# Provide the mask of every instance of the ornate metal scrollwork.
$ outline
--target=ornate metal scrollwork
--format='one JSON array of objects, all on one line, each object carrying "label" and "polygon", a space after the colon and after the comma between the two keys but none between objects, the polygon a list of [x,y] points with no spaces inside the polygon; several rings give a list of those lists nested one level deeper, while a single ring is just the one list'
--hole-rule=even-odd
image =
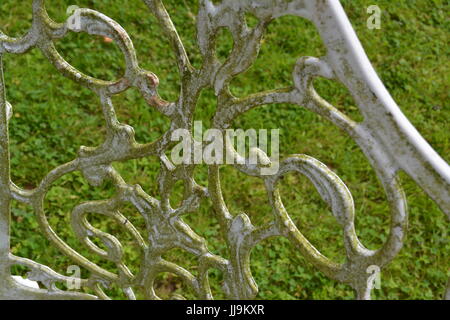
[{"label": "ornate metal scrollwork", "polygon": [[[94,10],[78,8],[64,24],[57,24],[48,17],[43,0],[33,0],[33,25],[25,36],[15,39],[0,33],[0,59],[3,54],[22,54],[32,48],[38,48],[61,74],[98,95],[102,107],[107,136],[102,145],[93,148],[81,147],[77,158],[52,170],[34,190],[25,190],[16,186],[10,178],[8,123],[13,108],[6,100],[5,83],[0,73],[0,298],[25,299],[108,299],[102,284],[115,283],[129,299],[135,299],[135,290],[140,290],[147,299],[159,299],[154,289],[155,278],[164,271],[179,275],[200,299],[213,299],[208,279],[208,271],[214,267],[224,274],[223,291],[229,299],[253,299],[259,291],[250,271],[250,252],[255,245],[266,238],[278,236],[286,237],[316,267],[330,278],[349,285],[356,290],[358,299],[370,299],[371,289],[369,267],[374,265],[382,268],[395,258],[402,246],[407,222],[406,201],[397,177],[399,171],[405,171],[450,217],[450,168],[424,140],[401,112],[375,73],[338,0],[223,0],[219,3],[208,0],[200,0],[197,21],[197,39],[203,60],[200,68],[193,68],[174,26],[161,0],[143,0],[156,17],[175,52],[182,82],[179,100],[173,102],[163,101],[157,93],[159,81],[155,74],[140,67],[130,38],[125,30],[112,19]],[[361,244],[355,232],[353,199],[351,194],[340,178],[318,160],[305,155],[296,155],[280,162],[277,174],[261,175],[262,165],[235,164],[237,170],[263,179],[273,211],[273,222],[263,227],[255,227],[246,214],[233,215],[228,209],[221,192],[219,165],[209,165],[207,189],[198,185],[193,177],[194,164],[172,166],[165,154],[173,146],[170,136],[177,128],[192,131],[194,113],[200,92],[211,87],[217,97],[217,107],[213,120],[213,128],[225,131],[237,116],[264,104],[288,103],[302,106],[320,115],[341,129],[356,141],[374,168],[385,190],[391,210],[391,229],[387,240],[379,250],[369,250]],[[292,72],[292,87],[265,92],[238,99],[229,92],[229,84],[234,77],[248,69],[257,57],[263,35],[269,22],[286,14],[308,19],[315,24],[327,49],[327,55],[321,58],[301,57]],[[346,253],[346,262],[339,264],[322,255],[300,232],[284,207],[277,186],[277,180],[288,172],[299,172],[310,180],[330,207],[342,230]],[[57,273],[48,267],[9,253],[10,203],[13,199],[33,207],[41,229],[49,241],[76,264],[89,271],[91,277],[80,280],[82,288],[90,288],[95,294],[59,290],[54,283],[75,280]],[[113,273],[95,264],[77,252],[61,239],[50,226],[42,205],[47,193],[57,179],[79,170],[93,187],[109,181],[115,186],[115,195],[109,199],[85,202],[72,209],[71,226],[78,239],[94,253],[114,264],[119,272]],[[87,76],[66,62],[56,49],[53,40],[65,37],[69,32],[80,32],[112,38],[125,55],[126,67],[123,77],[115,81],[105,81]],[[132,88],[137,88],[147,103],[171,121],[170,129],[158,140],[144,144],[136,143],[133,127],[118,122],[111,97]],[[195,233],[181,217],[196,211],[202,198],[210,197],[228,249],[228,257],[217,256],[209,251],[206,240]],[[112,166],[113,162],[142,158],[157,155],[161,163],[159,180],[160,200],[146,193],[140,186],[128,184]],[[315,77],[323,77],[341,82],[348,88],[358,105],[365,121],[355,122],[319,96],[312,85]],[[124,263],[122,246],[117,238],[93,227],[86,218],[87,213],[113,218],[131,236],[142,251],[142,262],[138,272],[134,275]],[[185,250],[198,258],[198,275],[194,275],[185,269],[163,258],[164,253],[174,248]],[[226,61],[221,63],[216,56],[216,34],[220,28],[227,28],[233,36],[234,47]],[[145,219],[148,237],[144,238],[119,210],[125,205],[132,205]],[[30,269],[29,279],[40,282],[42,289],[26,287],[11,276],[10,269],[14,265],[22,265]],[[174,208],[170,205],[169,196],[177,181],[182,181],[186,190],[181,206]],[[247,26],[245,14],[250,13],[259,20],[254,27]],[[95,236],[108,248],[104,251],[92,241]]]}]

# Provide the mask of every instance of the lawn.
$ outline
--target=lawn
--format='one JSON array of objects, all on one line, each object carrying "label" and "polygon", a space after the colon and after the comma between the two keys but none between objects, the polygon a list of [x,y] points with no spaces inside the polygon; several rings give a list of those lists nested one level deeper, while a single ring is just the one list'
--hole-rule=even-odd
[{"label": "lawn", "polygon": [[[449,2],[445,0],[341,0],[343,5],[374,67],[400,108],[429,143],[446,161],[450,162],[450,89]],[[75,158],[80,146],[97,146],[104,140],[105,128],[97,96],[59,74],[36,48],[25,55],[4,55],[7,99],[15,109],[10,123],[12,180],[20,187],[33,189],[50,170]],[[287,105],[268,105],[248,112],[233,123],[234,128],[280,129],[280,150],[283,157],[295,153],[307,154],[326,164],[346,183],[355,200],[357,233],[363,244],[370,249],[380,248],[388,235],[390,216],[385,195],[369,163],[351,138],[319,116],[299,106]],[[407,239],[398,257],[381,273],[381,289],[373,291],[375,299],[441,299],[450,274],[449,220],[412,180],[406,176],[401,176],[408,202],[410,215]],[[257,299],[350,299],[355,296],[351,288],[330,280],[311,265],[284,238],[265,240],[252,251],[252,271],[260,289]],[[49,15],[59,23],[66,19],[66,9],[70,4],[95,9],[114,19],[126,29],[134,43],[141,66],[155,73],[160,79],[159,93],[167,100],[176,100],[180,81],[173,53],[156,20],[142,1],[96,0],[47,0]],[[236,97],[290,85],[292,68],[299,56],[323,56],[326,51],[313,25],[308,21],[293,17],[284,17],[271,22],[256,64],[232,81],[231,90]],[[345,253],[340,228],[315,189],[304,177],[292,174],[285,177],[282,184],[282,193],[285,206],[301,231],[324,254],[337,261],[344,261]],[[113,266],[95,257],[79,244],[68,226],[71,209],[83,201],[109,198],[113,193],[112,186],[90,187],[80,173],[66,175],[56,183],[47,196],[45,206],[50,223],[61,237],[80,252],[106,268],[114,270]],[[73,33],[56,43],[57,49],[68,62],[85,73],[106,80],[118,79],[124,69],[123,57],[117,46],[99,37]],[[25,205],[12,202],[12,250],[14,254],[33,259],[65,274],[71,261],[62,255],[42,236],[32,210]],[[259,179],[248,177],[229,166],[221,168],[224,195],[231,213],[245,212],[257,226],[271,220],[271,212],[263,183]],[[134,127],[138,142],[150,142],[162,135],[169,127],[169,121],[146,104],[136,89],[114,97],[119,120]],[[165,4],[181,36],[193,65],[199,67],[201,60],[195,39],[195,17],[197,0],[164,0]],[[129,184],[139,184],[151,196],[158,196],[157,178],[159,166],[157,159],[149,158],[113,164]],[[0,6],[0,30],[10,36],[22,36],[31,25],[31,1],[2,0]],[[184,218],[195,231],[206,238],[211,252],[226,256],[226,246],[220,235],[219,225],[213,217],[211,203],[205,200],[198,211]],[[326,99],[355,120],[363,119],[344,86],[328,80],[316,80],[316,89]],[[213,90],[203,90],[194,118],[209,126],[217,104]],[[181,282],[170,274],[162,274],[156,289],[163,297],[183,290]],[[197,263],[193,255],[174,249],[165,257],[195,272]],[[367,29],[367,6],[377,4],[382,10],[381,30]],[[130,269],[135,271],[139,265],[139,252],[124,235],[120,237],[126,248],[126,258]],[[232,47],[231,36],[224,32],[218,39],[218,55],[224,59]],[[92,217],[93,225],[116,235],[119,229],[112,221]],[[123,211],[140,230],[144,228],[143,219],[130,207]],[[197,183],[207,187],[207,167],[199,165],[195,175]],[[223,297],[220,292],[220,274],[212,272],[211,282],[217,298]],[[122,298],[116,287],[108,292],[115,298]],[[181,190],[173,196],[174,203],[181,200]],[[14,272],[25,272],[17,267]]]}]

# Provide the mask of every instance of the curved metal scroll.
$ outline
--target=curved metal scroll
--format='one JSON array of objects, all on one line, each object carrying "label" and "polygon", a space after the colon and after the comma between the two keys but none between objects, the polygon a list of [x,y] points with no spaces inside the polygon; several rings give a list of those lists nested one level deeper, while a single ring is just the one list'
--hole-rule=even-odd
[{"label": "curved metal scroll", "polygon": [[[215,267],[224,274],[223,292],[231,299],[250,299],[256,296],[258,289],[250,270],[250,252],[257,243],[269,237],[280,236],[288,238],[308,260],[329,277],[349,285],[356,290],[358,299],[370,299],[371,288],[367,269],[374,265],[382,268],[395,258],[402,246],[407,222],[406,202],[397,178],[398,172],[404,170],[450,217],[450,168],[425,141],[401,112],[374,71],[339,1],[335,0],[224,0],[217,4],[207,0],[199,0],[198,27],[198,44],[204,61],[200,69],[192,67],[179,37],[161,0],[143,0],[161,25],[175,52],[182,83],[179,100],[172,102],[162,101],[157,92],[159,80],[154,73],[140,68],[132,42],[125,30],[113,20],[94,10],[80,9],[75,11],[79,25],[70,24],[73,15],[63,24],[54,23],[47,15],[43,0],[33,0],[33,26],[23,38],[14,39],[0,33],[0,58],[4,53],[21,54],[32,48],[39,48],[60,73],[97,94],[101,103],[108,135],[102,145],[94,148],[81,147],[77,158],[52,170],[34,190],[23,190],[10,181],[9,162],[8,122],[12,108],[6,100],[5,84],[1,73],[0,80],[0,298],[27,299],[106,299],[102,284],[115,283],[131,299],[135,298],[134,290],[140,290],[147,299],[159,299],[154,289],[155,278],[162,272],[171,272],[182,278],[200,299],[213,299],[208,280],[208,270]],[[339,177],[317,160],[305,155],[296,155],[282,161],[275,175],[261,175],[262,166],[236,165],[236,169],[263,180],[273,209],[273,222],[261,228],[255,227],[246,214],[232,215],[222,196],[218,165],[210,165],[208,189],[198,186],[193,177],[194,165],[170,166],[164,153],[172,147],[170,136],[177,129],[186,129],[191,133],[194,112],[200,92],[206,88],[213,88],[217,97],[217,107],[213,123],[214,128],[224,131],[238,115],[263,104],[286,103],[300,105],[321,115],[353,138],[370,161],[384,187],[391,210],[391,229],[388,239],[379,250],[368,250],[359,241],[354,228],[354,206],[351,194]],[[308,19],[315,24],[327,48],[327,55],[321,58],[305,57],[299,59],[293,71],[292,87],[239,98],[232,96],[228,86],[233,77],[247,70],[257,57],[263,35],[269,22],[284,15],[292,15]],[[323,255],[306,239],[293,222],[283,205],[277,186],[278,178],[293,171],[303,174],[313,183],[324,200],[329,203],[336,220],[342,228],[347,258],[341,265]],[[63,291],[54,286],[57,282],[73,280],[33,261],[12,255],[9,248],[10,204],[11,199],[27,204],[33,208],[43,234],[65,255],[90,272],[89,279],[81,279],[81,286],[96,294]],[[115,264],[118,272],[112,273],[88,260],[66,244],[49,225],[43,206],[46,194],[58,178],[79,170],[93,187],[108,181],[112,182],[117,193],[110,199],[82,203],[73,209],[71,215],[72,227],[78,239],[94,253]],[[66,62],[56,49],[52,40],[64,37],[71,32],[83,32],[112,38],[125,56],[126,70],[122,78],[115,81],[105,81],[87,76]],[[158,140],[145,144],[135,142],[133,127],[118,122],[111,97],[133,87],[137,88],[149,105],[171,120],[170,129]],[[197,211],[201,198],[211,198],[228,250],[228,258],[215,255],[208,250],[206,240],[199,236],[183,221],[182,216]],[[161,161],[159,183],[161,201],[147,194],[140,186],[127,184],[111,164],[116,161],[123,161],[156,155]],[[142,251],[142,264],[137,274],[133,274],[124,263],[122,246],[118,239],[93,227],[86,218],[87,214],[106,215],[118,222],[133,238]],[[361,123],[354,122],[319,96],[312,85],[315,77],[323,77],[341,82],[351,93],[364,117]],[[198,257],[198,276],[161,257],[172,248],[180,248]],[[220,28],[228,28],[233,35],[234,47],[227,60],[222,63],[216,58],[215,35]],[[131,204],[145,219],[148,235],[147,240],[119,211],[124,204]],[[21,265],[31,269],[29,279],[42,283],[41,289],[28,287],[16,281],[9,273],[12,265]],[[169,196],[176,181],[183,181],[186,191],[182,204],[175,209],[170,205]],[[245,18],[246,13],[252,13],[258,20],[256,27],[248,27]],[[103,251],[92,240],[97,237],[108,249]]]}]

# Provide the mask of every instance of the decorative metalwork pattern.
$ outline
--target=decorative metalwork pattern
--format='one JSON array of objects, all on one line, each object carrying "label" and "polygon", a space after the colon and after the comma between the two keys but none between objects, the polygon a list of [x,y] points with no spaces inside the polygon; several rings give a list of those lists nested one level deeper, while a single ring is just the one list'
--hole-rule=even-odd
[{"label": "decorative metalwork pattern", "polygon": [[[81,147],[77,158],[52,170],[34,190],[22,190],[10,180],[8,122],[13,108],[8,102],[2,73],[0,77],[0,298],[21,299],[108,299],[102,288],[104,283],[116,283],[131,300],[135,298],[135,290],[141,290],[147,299],[159,299],[154,289],[155,278],[162,272],[170,272],[178,276],[202,299],[213,299],[208,279],[208,269],[217,268],[224,274],[223,290],[229,299],[253,299],[259,291],[250,271],[250,252],[255,245],[266,238],[280,236],[288,238],[315,267],[331,278],[355,288],[358,299],[370,299],[371,284],[368,268],[375,265],[381,269],[394,259],[402,246],[407,222],[406,202],[397,177],[399,171],[404,171],[450,216],[450,168],[424,140],[401,112],[375,73],[338,0],[225,0],[219,1],[199,0],[197,41],[204,61],[198,70],[191,65],[182,43],[161,0],[143,0],[157,18],[175,53],[182,81],[179,99],[173,103],[162,100],[157,91],[159,80],[155,74],[140,67],[130,38],[125,30],[112,19],[94,10],[78,8],[65,24],[57,24],[48,17],[43,0],[33,0],[33,25],[24,37],[15,39],[0,33],[0,57],[5,53],[20,54],[37,47],[61,74],[96,93],[101,103],[108,136],[99,147]],[[261,228],[255,227],[246,214],[233,215],[228,209],[221,192],[219,165],[209,165],[208,188],[200,187],[193,178],[194,164],[172,165],[165,153],[173,147],[170,135],[177,129],[193,130],[193,116],[201,90],[212,87],[217,97],[217,106],[212,127],[225,131],[237,116],[264,104],[288,103],[299,105],[319,114],[344,131],[359,145],[375,170],[385,190],[391,210],[390,234],[382,247],[377,250],[369,250],[361,244],[355,232],[353,199],[348,189],[338,176],[317,160],[307,155],[297,155],[281,161],[277,173],[263,176],[261,170],[274,165],[260,149],[260,165],[236,164],[235,168],[248,175],[258,177],[264,182],[273,212],[273,222]],[[263,35],[269,22],[286,14],[308,19],[315,24],[327,49],[327,55],[321,58],[303,57],[299,59],[292,73],[293,82],[290,88],[265,92],[238,99],[229,92],[229,83],[234,77],[248,69],[257,57]],[[328,204],[342,229],[347,261],[341,264],[332,261],[318,251],[296,227],[283,205],[277,185],[279,178],[292,171],[302,173],[311,181]],[[56,282],[76,280],[57,273],[48,267],[10,253],[9,237],[10,221],[10,203],[13,199],[32,206],[43,233],[51,243],[76,264],[88,270],[92,276],[81,280],[81,287],[92,289],[96,294],[58,290]],[[111,181],[115,187],[115,195],[109,199],[82,203],[74,208],[71,214],[72,228],[79,240],[93,252],[116,265],[118,273],[108,271],[88,260],[66,244],[49,225],[43,205],[47,192],[58,178],[79,170],[93,187]],[[83,32],[113,39],[125,56],[126,70],[122,78],[116,81],[105,81],[87,76],[66,62],[55,48],[53,40],[64,37],[71,32]],[[147,103],[171,121],[170,129],[159,139],[146,144],[136,143],[133,128],[117,121],[111,97],[133,87],[137,88]],[[215,255],[208,250],[206,239],[199,236],[182,219],[183,215],[194,213],[205,196],[210,198],[228,248],[228,258]],[[159,179],[160,200],[148,195],[139,185],[129,185],[112,166],[113,162],[149,157],[158,156],[161,163]],[[118,239],[93,227],[86,218],[87,213],[111,217],[131,235],[142,251],[142,262],[138,274],[133,274],[124,263],[122,246]],[[349,89],[364,117],[364,122],[355,122],[320,97],[314,89],[313,81],[317,76],[340,81]],[[198,276],[163,258],[165,252],[174,248],[185,250],[198,258]],[[216,56],[216,34],[220,28],[228,28],[233,36],[234,48],[223,64]],[[119,210],[129,203],[145,218],[148,235],[146,240]],[[20,283],[11,276],[10,269],[12,265],[23,265],[32,270],[27,278],[40,282],[45,289],[31,288]],[[184,199],[179,207],[173,208],[168,198],[177,181],[183,181],[185,189]],[[245,15],[250,13],[259,20],[255,27],[247,26]],[[103,251],[91,240],[97,237],[108,249]]]}]

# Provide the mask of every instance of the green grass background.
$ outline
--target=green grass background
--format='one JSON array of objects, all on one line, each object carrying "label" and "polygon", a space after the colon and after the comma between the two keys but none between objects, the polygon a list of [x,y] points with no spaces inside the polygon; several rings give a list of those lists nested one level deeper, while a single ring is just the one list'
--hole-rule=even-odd
[{"label": "green grass background", "polygon": [[[444,0],[342,0],[343,5],[369,57],[386,86],[405,114],[437,152],[448,162],[450,158],[449,51],[449,2]],[[53,168],[74,158],[79,147],[100,145],[105,133],[98,99],[95,95],[60,75],[35,48],[25,55],[5,55],[4,59],[8,101],[13,105],[14,115],[10,123],[12,179],[21,187],[32,188]],[[390,218],[385,196],[372,169],[355,143],[336,127],[301,107],[289,105],[268,105],[241,116],[233,125],[237,128],[281,128],[281,152],[283,156],[294,153],[303,153],[317,158],[335,171],[349,187],[355,200],[357,232],[363,243],[371,249],[379,248],[386,239]],[[405,246],[396,259],[381,273],[381,290],[374,290],[374,299],[440,299],[449,276],[449,221],[432,201],[406,176],[401,176],[409,203],[410,222]],[[260,288],[259,299],[349,299],[355,296],[351,288],[330,280],[316,270],[284,239],[272,239],[257,245],[252,254],[252,270]],[[169,101],[177,98],[179,80],[173,54],[154,18],[141,0],[47,0],[48,11],[53,20],[64,21],[69,4],[97,10],[116,20],[126,29],[134,42],[141,66],[156,73],[160,79],[160,94]],[[285,17],[270,23],[260,55],[254,66],[232,82],[232,91],[237,96],[290,85],[292,67],[299,56],[322,56],[326,51],[313,25],[304,19]],[[285,177],[282,183],[282,194],[285,205],[299,228],[323,253],[337,261],[343,261],[345,256],[340,229],[312,185],[303,177],[293,174]],[[79,173],[61,178],[48,194],[45,204],[50,223],[62,238],[85,255],[112,271],[114,267],[90,254],[76,240],[68,226],[71,208],[83,201],[108,198],[113,194],[110,186],[91,188]],[[56,43],[64,58],[85,73],[104,79],[115,79],[123,73],[124,60],[114,43],[105,43],[102,38],[73,33]],[[12,211],[12,250],[15,254],[33,259],[64,273],[72,263],[51,246],[39,230],[31,208],[14,201]],[[229,166],[221,169],[225,197],[231,212],[246,212],[256,225],[270,221],[270,211],[263,184],[260,180],[242,175]],[[160,136],[169,126],[168,121],[147,106],[136,90],[130,90],[114,99],[120,121],[135,127],[138,142],[149,142]],[[195,41],[196,0],[171,0],[164,1],[179,31],[194,65],[199,65],[200,57]],[[31,1],[2,0],[0,4],[0,30],[11,36],[22,36],[31,24]],[[157,197],[156,178],[159,166],[157,159],[148,158],[114,164],[128,183],[139,183],[149,195]],[[196,232],[205,237],[213,253],[225,254],[225,244],[220,238],[218,225],[209,202],[205,200],[200,210],[186,218]],[[355,119],[362,119],[351,97],[343,86],[329,80],[316,80],[316,87],[322,96]],[[195,117],[208,125],[215,109],[215,99],[212,91],[203,91]],[[179,279],[164,273],[156,286],[162,296],[184,291]],[[366,8],[374,3],[382,9],[382,30],[368,30]],[[196,260],[182,251],[172,251],[166,257],[196,273]],[[126,258],[131,269],[137,271],[139,252],[125,235],[119,235],[126,247]],[[111,221],[92,217],[93,224],[117,236],[119,228]],[[220,37],[218,52],[224,58],[232,46],[230,35],[225,32]],[[143,221],[132,208],[124,208],[124,213],[143,231]],[[221,279],[219,272],[211,272],[211,282],[217,298],[223,297],[218,290]],[[196,181],[206,186],[206,168],[200,166],[196,172]],[[108,291],[114,298],[123,298],[116,287]],[[174,192],[173,201],[180,201],[181,195]]]}]

